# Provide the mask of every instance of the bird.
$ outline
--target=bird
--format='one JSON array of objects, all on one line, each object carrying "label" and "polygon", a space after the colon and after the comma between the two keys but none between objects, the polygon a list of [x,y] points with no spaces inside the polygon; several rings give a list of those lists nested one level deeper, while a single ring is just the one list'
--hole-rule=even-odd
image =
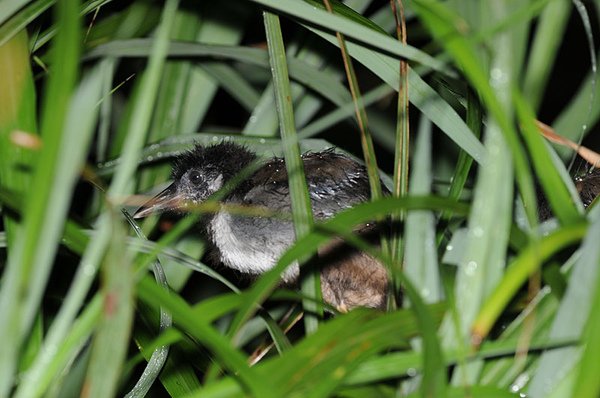
[{"label": "bird", "polygon": [[[600,194],[600,169],[595,167],[592,170],[583,174],[574,176],[573,180],[576,190],[585,209],[587,209],[596,199]],[[538,214],[540,221],[545,221],[554,217],[548,200],[540,188],[538,188]]]},{"label": "bird", "polygon": [[591,205],[594,200],[600,195],[600,169],[594,168],[593,170],[583,175],[575,177],[575,185],[584,206],[586,208]]},{"label": "bird", "polygon": [[[248,166],[258,161],[258,169],[241,181],[219,200],[222,204],[262,208],[275,213],[291,214],[291,203],[286,166],[283,158],[275,157],[260,162],[257,155],[246,147],[229,141],[225,141],[212,145],[199,145],[175,158],[172,169],[172,184],[146,203],[134,214],[134,218],[141,218],[155,212],[171,212],[184,215],[222,188]],[[294,225],[289,218],[233,214],[224,206],[201,219],[201,228],[214,250],[212,257],[225,266],[251,276],[257,276],[273,268],[280,257],[295,241]],[[323,300],[341,313],[357,307],[385,309],[388,295],[388,273],[384,265],[368,254],[348,246],[339,237],[318,251]],[[355,160],[330,148],[322,151],[303,153],[302,159],[313,216],[316,221],[325,220],[340,212],[370,199],[370,187],[366,168]],[[360,227],[355,232],[375,243],[379,237],[380,229],[373,222]],[[281,283],[285,285],[297,284],[300,266],[293,264],[281,274]]]}]

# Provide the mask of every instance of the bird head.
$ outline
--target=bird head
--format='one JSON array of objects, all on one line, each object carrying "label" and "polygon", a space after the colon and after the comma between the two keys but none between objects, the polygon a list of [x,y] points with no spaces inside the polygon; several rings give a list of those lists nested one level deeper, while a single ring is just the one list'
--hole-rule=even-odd
[{"label": "bird head", "polygon": [[227,141],[213,146],[204,146],[198,145],[190,151],[185,153],[177,158],[174,164],[172,173],[173,183],[145,204],[135,213],[134,218],[143,218],[152,213],[168,211],[175,212],[186,212],[189,207],[200,204],[223,187],[225,183],[255,159],[256,155],[242,146]]}]

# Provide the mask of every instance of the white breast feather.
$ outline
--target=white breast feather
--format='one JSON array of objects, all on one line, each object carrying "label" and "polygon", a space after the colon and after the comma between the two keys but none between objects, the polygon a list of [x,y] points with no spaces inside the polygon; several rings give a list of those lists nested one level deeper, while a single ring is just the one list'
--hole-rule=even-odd
[{"label": "white breast feather", "polygon": [[[273,268],[280,256],[287,247],[277,244],[269,250],[262,250],[243,236],[240,236],[240,231],[236,231],[232,229],[232,219],[230,214],[222,211],[217,213],[211,222],[211,227],[214,242],[220,252],[221,260],[225,265],[244,273],[253,274],[261,274]],[[283,273],[282,278],[284,282],[293,282],[297,277],[299,272],[297,264],[293,264]]]}]

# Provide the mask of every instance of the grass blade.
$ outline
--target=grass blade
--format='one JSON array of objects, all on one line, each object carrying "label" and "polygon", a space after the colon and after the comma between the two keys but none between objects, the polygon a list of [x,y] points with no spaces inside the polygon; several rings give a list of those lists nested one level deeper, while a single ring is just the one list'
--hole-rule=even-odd
[{"label": "grass blade", "polygon": [[[592,306],[597,287],[596,283],[600,275],[597,265],[600,261],[600,247],[596,244],[600,238],[600,208],[596,207],[590,216],[591,222],[590,226],[581,245],[581,254],[571,273],[567,290],[558,310],[549,332],[549,338],[555,338],[574,337],[579,338],[583,333],[586,321],[595,310]],[[550,392],[557,383],[561,382],[562,376],[569,372],[580,360],[581,349],[572,347],[542,354],[539,367],[528,388],[528,392],[533,395],[542,396]]]},{"label": "grass blade", "polygon": [[82,395],[90,398],[111,397],[115,395],[121,375],[121,371],[129,344],[130,330],[132,326],[134,302],[133,295],[135,283],[134,272],[131,259],[132,255],[125,244],[125,230],[119,222],[115,220],[111,244],[105,258],[102,275],[103,286],[101,292],[103,303],[102,317],[92,342],[90,362],[89,362]]},{"label": "grass blade", "polygon": [[[313,216],[297,137],[292,104],[292,99],[287,68],[286,55],[279,22],[279,17],[269,12],[263,12],[264,20],[274,87],[286,168],[289,177],[289,188],[292,206],[292,215],[296,238],[299,239],[309,232],[313,223]],[[314,271],[303,276],[302,285],[302,291],[310,300],[303,300],[303,306],[305,310],[305,326],[308,333],[314,332],[318,326],[317,317],[321,315],[323,310],[314,300],[321,301],[320,277],[318,272]],[[300,261],[306,261],[307,257]]]},{"label": "grass blade", "polygon": [[[25,204],[23,227],[19,233],[7,265],[0,295],[0,333],[7,340],[0,353],[0,395],[7,395],[16,366],[16,356],[37,312],[58,245],[70,197],[80,165],[86,152],[89,135],[84,134],[77,141],[78,145],[68,158],[72,163],[65,162],[60,158],[62,145],[66,145],[67,136],[64,132],[67,110],[77,74],[79,50],[79,25],[76,2],[60,2],[56,10],[56,19],[62,23],[63,27],[54,44],[54,60],[61,63],[61,68],[57,67],[47,83],[48,95],[44,102],[41,130],[44,144],[35,166],[32,182],[37,194],[28,196]],[[31,80],[25,79],[25,84],[31,84]],[[26,95],[24,106],[28,104]],[[24,107],[23,112],[31,110]],[[25,296],[20,292],[28,292]]]}]

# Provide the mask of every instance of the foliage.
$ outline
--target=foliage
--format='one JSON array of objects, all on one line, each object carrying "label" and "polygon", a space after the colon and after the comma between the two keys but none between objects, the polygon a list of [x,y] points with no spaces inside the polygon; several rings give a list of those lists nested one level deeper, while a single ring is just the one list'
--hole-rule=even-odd
[{"label": "foliage", "polygon": [[[598,2],[544,0],[475,2],[468,0],[363,1],[277,0],[239,0],[216,3],[172,0],[124,2],[105,0],[3,0],[0,4],[0,200],[2,220],[0,238],[0,397],[77,396],[153,396],[194,397],[256,396],[261,397],[468,396],[597,397],[600,390],[597,362],[600,289],[600,210],[584,209],[567,169],[571,154],[546,143],[536,130],[535,119],[548,118],[559,133],[577,141],[590,132],[600,116],[596,81],[587,62],[587,48],[579,45],[577,62],[560,55],[575,41],[592,45],[595,36],[564,32],[570,27],[598,24]],[[224,139],[242,142],[263,156],[282,155],[291,171],[300,165],[299,153],[335,145],[364,159],[370,173],[373,199],[322,223],[313,223],[301,172],[290,179],[297,240],[272,270],[251,283],[228,271],[202,264],[205,246],[194,227],[199,214],[171,223],[152,216],[139,226],[127,215],[170,178],[168,161],[197,142],[208,144]],[[363,309],[332,315],[322,309],[317,275],[308,273],[298,292],[278,286],[279,273],[293,261],[303,261],[335,235],[384,261],[391,273],[395,294],[386,313]],[[401,226],[376,249],[347,232],[360,223],[391,217]],[[556,73],[576,67],[570,92],[555,88]],[[380,197],[376,170],[395,197]],[[539,206],[549,206],[556,218],[542,223]],[[406,22],[408,44],[403,44],[402,22]],[[548,104],[561,102],[560,113]]]}]

